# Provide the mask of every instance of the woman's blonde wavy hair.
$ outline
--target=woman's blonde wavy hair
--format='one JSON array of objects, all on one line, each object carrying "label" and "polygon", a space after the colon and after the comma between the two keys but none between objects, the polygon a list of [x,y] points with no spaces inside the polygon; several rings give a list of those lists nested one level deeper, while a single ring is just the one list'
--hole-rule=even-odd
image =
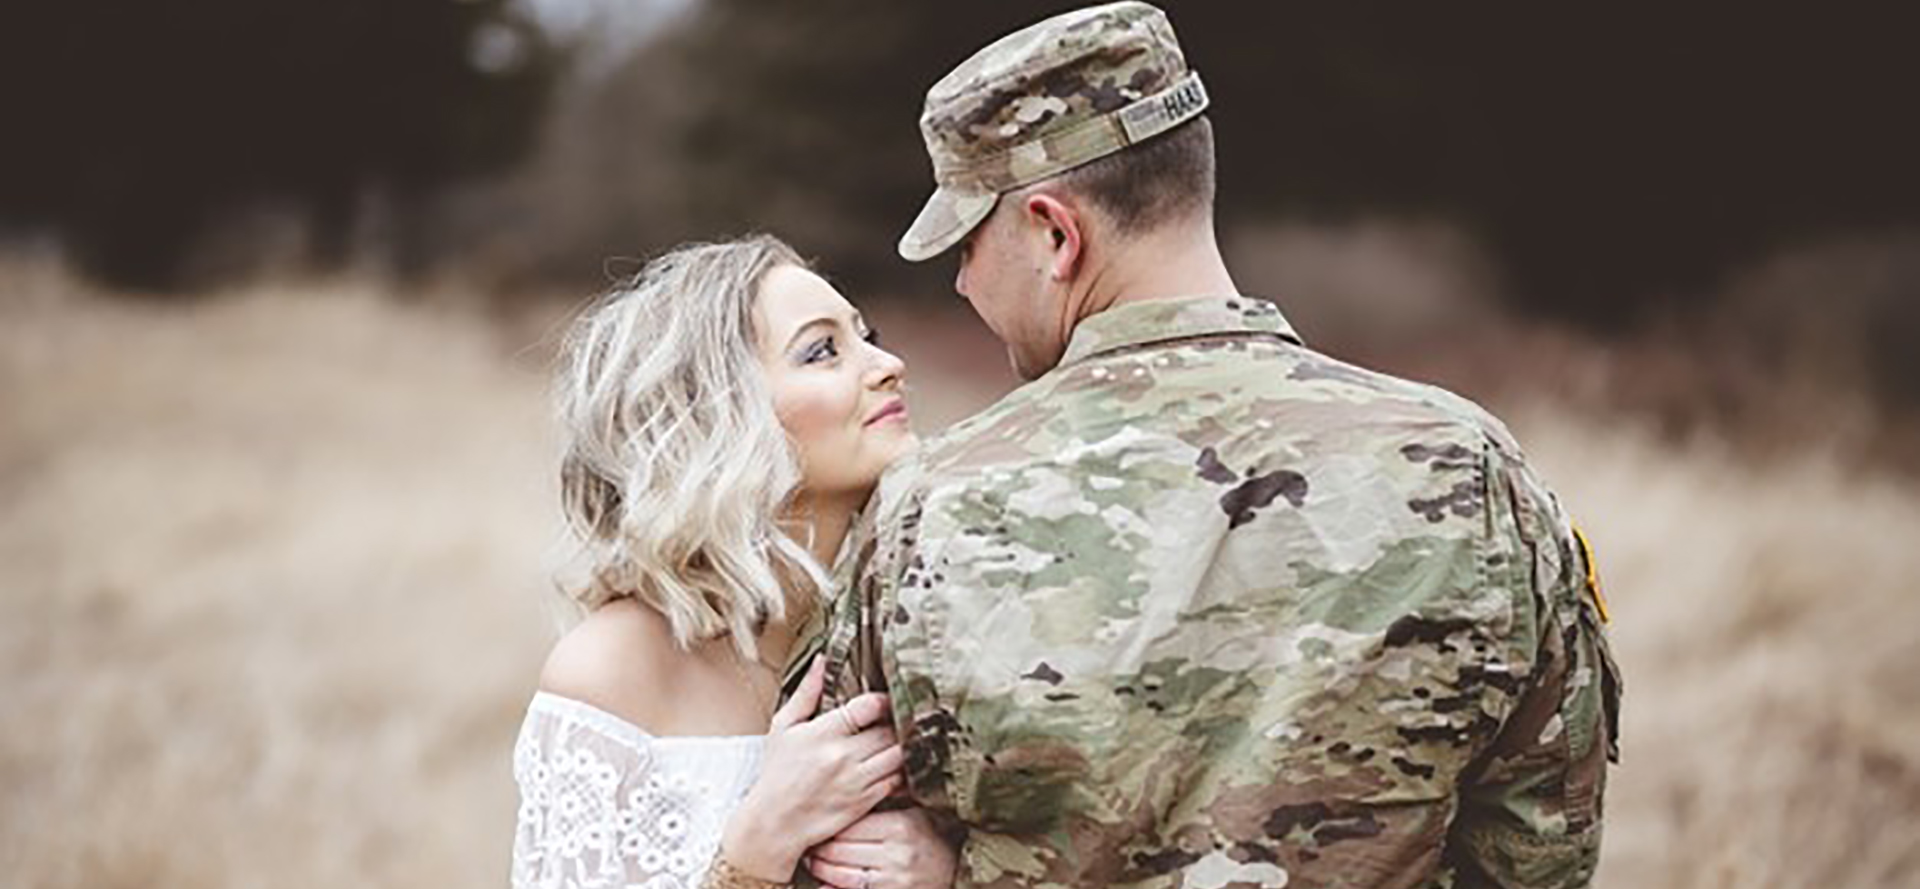
[{"label": "woman's blonde wavy hair", "polygon": [[809,264],[777,238],[758,234],[731,242],[683,246],[651,261],[624,287],[601,298],[575,321],[565,340],[556,394],[564,445],[560,474],[563,506],[569,524],[583,544],[584,580],[562,587],[587,610],[628,595],[662,613],[681,647],[728,634],[743,657],[757,658],[756,638],[768,621],[785,617],[793,606],[813,606],[829,587],[824,572],[802,544],[782,530],[777,519],[800,483],[798,463],[778,418],[756,352],[755,302],[762,280],[774,268]]}]

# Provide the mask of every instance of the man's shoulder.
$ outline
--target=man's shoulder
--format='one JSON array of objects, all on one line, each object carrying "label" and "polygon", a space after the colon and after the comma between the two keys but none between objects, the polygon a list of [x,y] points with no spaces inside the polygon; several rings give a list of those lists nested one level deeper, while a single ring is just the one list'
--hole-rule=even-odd
[{"label": "man's shoulder", "polygon": [[1442,388],[1351,364],[1297,345],[1229,340],[1168,344],[1085,360],[1053,371],[1017,389],[987,409],[928,441],[910,469],[899,474],[921,486],[940,483],[982,484],[998,474],[1040,464],[1103,474],[1122,468],[1149,470],[1160,460],[1194,461],[1201,450],[1249,455],[1293,454],[1297,460],[1414,459],[1428,451],[1489,448],[1516,456],[1520,450],[1503,423],[1474,401]]}]

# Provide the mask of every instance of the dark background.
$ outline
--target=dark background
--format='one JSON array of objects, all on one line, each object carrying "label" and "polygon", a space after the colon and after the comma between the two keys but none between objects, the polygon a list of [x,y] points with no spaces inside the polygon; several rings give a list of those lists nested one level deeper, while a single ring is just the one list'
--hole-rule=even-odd
[{"label": "dark background", "polygon": [[[257,266],[260,255],[307,271],[370,263],[406,279],[458,268],[504,296],[603,286],[609,257],[643,257],[680,241],[763,229],[789,237],[857,292],[927,299],[947,294],[948,264],[909,267],[890,246],[931,185],[914,122],[925,87],[991,37],[1073,4],[735,0],[666,4],[642,26],[605,3],[566,28],[504,0],[180,0],[166,4],[96,1],[13,5],[0,28],[0,238],[48,243],[101,282],[154,294],[189,294]],[[1920,58],[1893,7],[1678,4],[1569,10],[1529,4],[1234,4],[1175,1],[1165,5],[1212,94],[1222,165],[1222,227],[1228,234],[1278,222],[1336,227],[1378,217],[1436,220],[1463,236],[1491,265],[1486,296],[1512,312],[1620,341],[1659,329],[1739,342],[1752,363],[1790,352],[1800,329],[1842,327],[1839,348],[1876,399],[1904,409],[1920,402],[1920,263],[1913,245],[1920,212],[1920,136],[1912,109]],[[1790,251],[1864,243],[1871,274],[1846,276],[1853,259],[1829,259],[1804,293],[1743,302],[1727,278]]]}]

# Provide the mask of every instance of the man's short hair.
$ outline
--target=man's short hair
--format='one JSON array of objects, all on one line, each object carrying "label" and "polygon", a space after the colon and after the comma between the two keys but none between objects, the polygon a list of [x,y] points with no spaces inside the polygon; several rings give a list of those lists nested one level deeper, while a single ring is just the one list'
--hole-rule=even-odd
[{"label": "man's short hair", "polygon": [[1212,210],[1216,185],[1216,168],[1214,142],[1210,121],[1203,115],[1153,138],[1061,174],[1052,181],[1089,200],[1113,221],[1122,234],[1141,234],[1171,222],[1186,221]]}]

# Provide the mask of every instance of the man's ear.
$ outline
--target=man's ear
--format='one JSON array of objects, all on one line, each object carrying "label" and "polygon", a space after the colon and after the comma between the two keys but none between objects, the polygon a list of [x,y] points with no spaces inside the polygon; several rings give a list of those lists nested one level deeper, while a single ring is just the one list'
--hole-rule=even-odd
[{"label": "man's ear", "polygon": [[1050,251],[1046,272],[1054,281],[1065,281],[1073,277],[1083,256],[1083,217],[1077,208],[1053,195],[1040,193],[1028,196],[1023,206],[1030,220],[1048,240]]}]

